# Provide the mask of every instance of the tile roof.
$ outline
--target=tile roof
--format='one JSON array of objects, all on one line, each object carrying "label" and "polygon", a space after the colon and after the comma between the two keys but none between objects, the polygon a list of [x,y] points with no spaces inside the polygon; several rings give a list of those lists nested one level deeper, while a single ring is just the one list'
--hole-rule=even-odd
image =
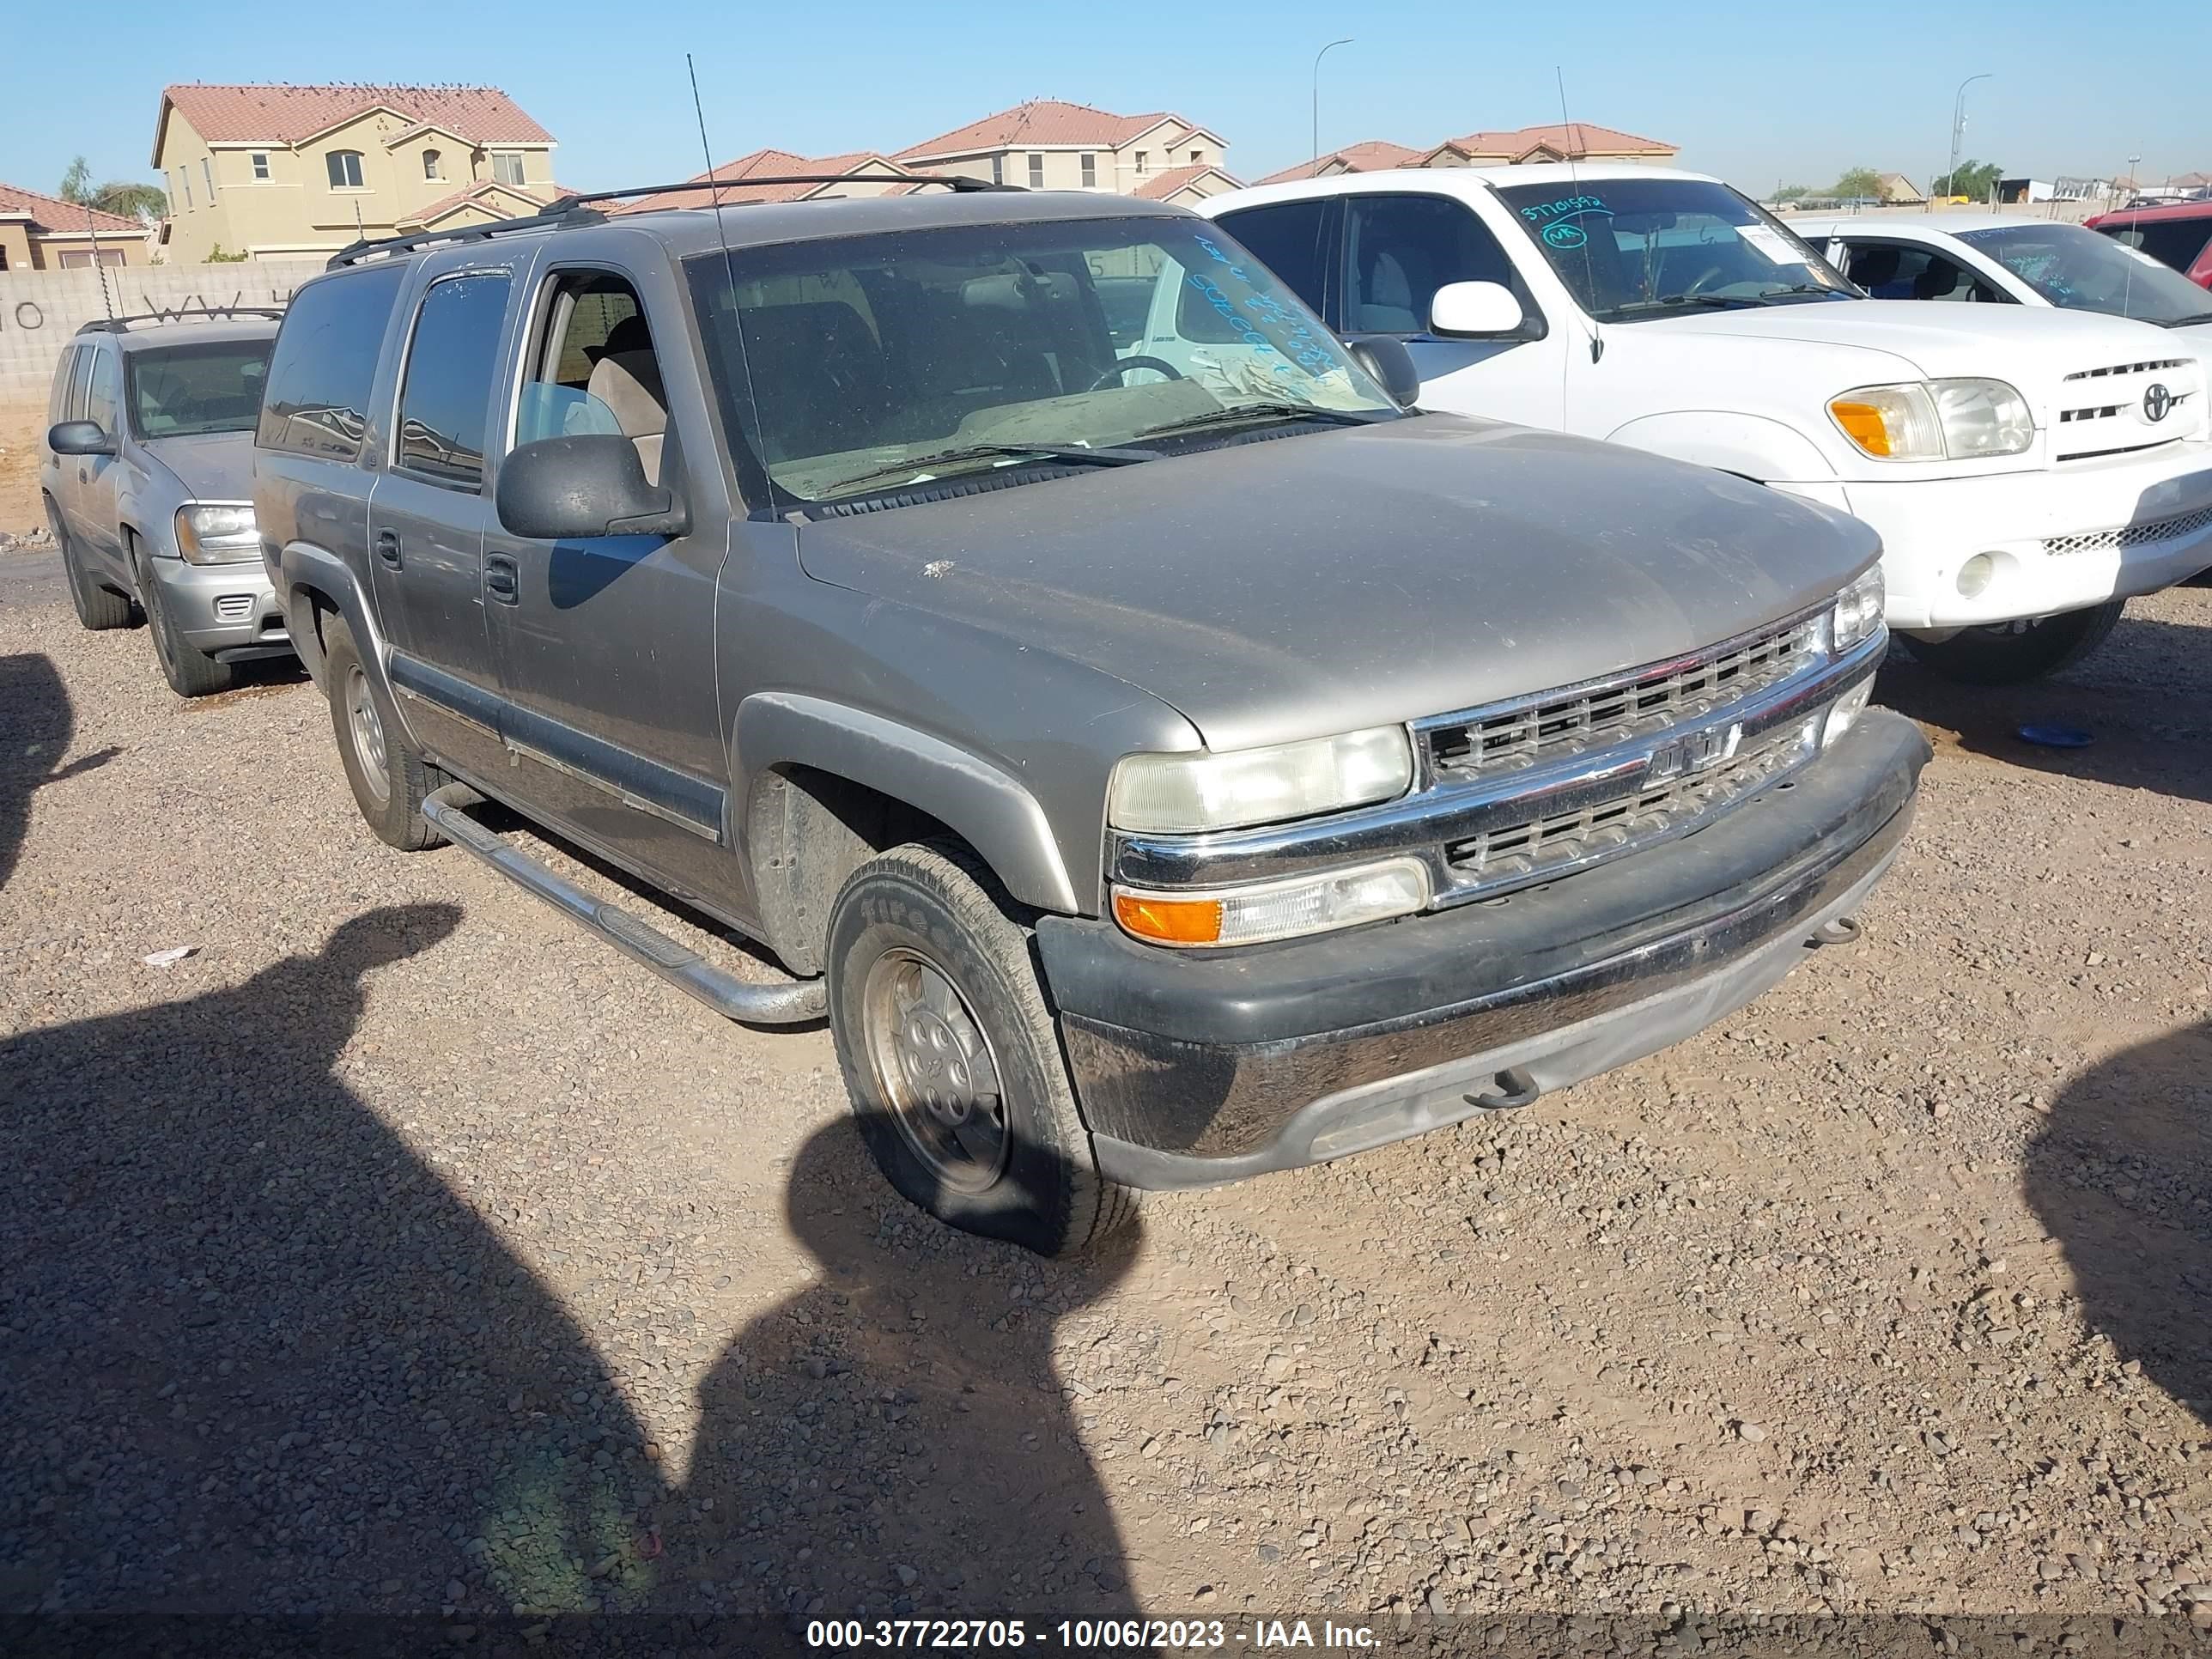
[{"label": "tile roof", "polygon": [[1261,179],[1256,182],[1261,185],[1299,180],[1316,176],[1332,162],[1341,162],[1341,171],[1357,173],[1386,170],[1412,165],[1427,152],[1385,141],[1371,140],[1357,143]]},{"label": "tile roof", "polygon": [[1129,193],[1138,198],[1154,200],[1166,200],[1180,190],[1207,174],[1215,174],[1224,179],[1228,188],[1237,188],[1237,181],[1223,169],[1210,164],[1179,167],[1150,175]]},{"label": "tile roof", "polygon": [[1120,115],[1084,105],[1050,100],[1032,100],[896,153],[901,160],[963,154],[1021,144],[1115,147],[1127,143],[1166,119],[1192,125],[1173,112],[1158,111],[1136,115]]},{"label": "tile roof", "polygon": [[[692,177],[702,184],[710,179],[726,185],[741,185],[747,178],[809,173],[906,174],[909,171],[892,159],[872,151],[852,152],[825,157],[809,157],[774,149],[763,149]],[[799,201],[834,185],[798,184],[763,185],[723,191],[725,206]],[[715,193],[703,187],[698,191],[668,192],[609,206],[610,215],[680,208],[712,206]],[[907,194],[903,188],[885,194]]]},{"label": "tile roof", "polygon": [[0,216],[23,216],[45,230],[61,233],[81,233],[89,229],[127,234],[143,234],[147,228],[137,220],[94,209],[88,209],[42,193],[0,183]]},{"label": "tile roof", "polygon": [[1577,122],[1570,124],[1541,124],[1515,130],[1484,130],[1449,140],[1437,149],[1454,148],[1469,155],[1519,156],[1540,144],[1565,155],[1571,145],[1577,158],[1596,154],[1662,151],[1674,153],[1680,146],[1595,125]]},{"label": "tile roof", "polygon": [[401,222],[426,224],[454,208],[471,202],[490,207],[486,197],[500,193],[513,194],[543,207],[563,194],[556,186],[544,190],[509,185],[495,180],[480,180],[436,200],[421,209],[401,216]]},{"label": "tile roof", "polygon": [[418,124],[435,125],[475,143],[551,143],[552,136],[522,110],[503,90],[490,87],[430,87],[354,85],[222,85],[181,82],[164,89],[164,111],[176,109],[204,142],[292,143],[326,130],[343,120],[377,106],[391,107]]}]

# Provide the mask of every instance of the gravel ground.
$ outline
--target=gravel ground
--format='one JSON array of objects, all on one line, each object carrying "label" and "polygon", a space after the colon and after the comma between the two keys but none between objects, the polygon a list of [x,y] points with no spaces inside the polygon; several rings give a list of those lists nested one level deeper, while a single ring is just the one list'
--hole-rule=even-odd
[{"label": "gravel ground", "polygon": [[[190,706],[165,690],[142,632],[86,635],[52,602],[0,606],[0,1610],[416,1613],[447,1624],[634,1607],[682,1617],[686,1641],[737,1653],[820,1613],[1336,1618],[1461,1644],[1460,1617],[1550,1612],[1638,1619],[1688,1651],[1707,1613],[1905,1614],[1914,1651],[1945,1650],[1928,1620],[1982,1613],[2034,1650],[2103,1651],[2123,1625],[2211,1646],[2212,1224],[2212,588],[2140,600],[2103,654],[2048,686],[1966,697],[1898,668],[1882,690],[1937,738],[1916,834],[1853,950],[1825,953],[1723,1028],[1532,1109],[1340,1164],[1148,1206],[1140,1236],[1105,1261],[1060,1267],[941,1231],[888,1194],[848,1129],[827,1036],[731,1028],[457,853],[392,854],[357,822],[314,688],[286,674]],[[2005,735],[2037,717],[2092,727],[2091,748],[2039,751]]]}]

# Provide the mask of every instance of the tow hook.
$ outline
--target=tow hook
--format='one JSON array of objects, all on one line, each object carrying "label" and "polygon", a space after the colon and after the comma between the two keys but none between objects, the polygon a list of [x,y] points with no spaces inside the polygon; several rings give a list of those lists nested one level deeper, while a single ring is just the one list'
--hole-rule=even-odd
[{"label": "tow hook", "polygon": [[1486,1088],[1466,1094],[1468,1103],[1483,1111],[1502,1111],[1524,1108],[1536,1100],[1543,1091],[1527,1072],[1516,1067],[1498,1071]]},{"label": "tow hook", "polygon": [[1862,938],[1862,927],[1853,917],[1838,917],[1824,923],[1808,940],[1808,945],[1815,948],[1856,943]]}]

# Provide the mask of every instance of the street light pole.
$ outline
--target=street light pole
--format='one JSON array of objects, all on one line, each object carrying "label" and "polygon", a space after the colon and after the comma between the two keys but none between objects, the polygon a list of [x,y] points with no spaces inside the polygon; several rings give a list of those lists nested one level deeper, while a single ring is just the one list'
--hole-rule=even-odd
[{"label": "street light pole", "polygon": [[1323,46],[1316,54],[1313,66],[1312,86],[1312,157],[1317,161],[1320,155],[1318,139],[1318,76],[1322,60],[1328,52],[1340,46],[1355,43],[1352,38],[1332,41]]},{"label": "street light pole", "polygon": [[1954,96],[1954,117],[1952,125],[1949,162],[1943,194],[1948,198],[1958,195],[1956,175],[1960,161],[1963,127],[1965,124],[1964,98],[1966,87],[1981,79],[1993,78],[1993,71],[1969,76],[1961,82]]}]

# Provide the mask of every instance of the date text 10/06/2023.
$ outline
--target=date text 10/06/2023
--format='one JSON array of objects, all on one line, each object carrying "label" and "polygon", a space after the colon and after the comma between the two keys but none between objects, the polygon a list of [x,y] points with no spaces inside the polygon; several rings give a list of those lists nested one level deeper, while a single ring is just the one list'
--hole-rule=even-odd
[{"label": "date text 10/06/2023", "polygon": [[809,1621],[805,1633],[808,1647],[834,1650],[898,1649],[1005,1651],[1030,1648],[1074,1652],[1238,1650],[1371,1650],[1381,1645],[1372,1628],[1360,1625],[1300,1620],[1079,1620],[1036,1625],[1021,1619],[902,1618],[889,1620],[830,1620]]}]

